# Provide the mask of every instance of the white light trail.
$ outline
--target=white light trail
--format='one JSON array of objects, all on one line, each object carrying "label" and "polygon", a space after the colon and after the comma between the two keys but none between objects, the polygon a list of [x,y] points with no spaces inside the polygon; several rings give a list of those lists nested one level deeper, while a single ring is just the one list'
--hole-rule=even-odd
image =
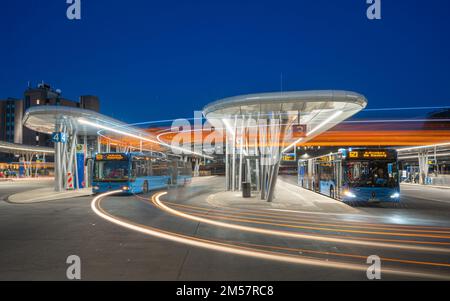
[{"label": "white light trail", "polygon": [[[429,154],[431,158],[432,157],[441,157],[450,156],[450,152],[446,152],[448,153],[439,153],[435,155],[433,154]],[[410,159],[416,159],[419,157],[416,155],[413,155],[409,156],[399,156],[398,158],[399,160]]]},{"label": "white light trail", "polygon": [[380,247],[410,250],[419,250],[427,252],[431,252],[450,253],[450,249],[433,247],[415,246],[404,244],[383,243],[360,240],[355,240],[338,238],[328,237],[318,235],[304,234],[287,231],[265,229],[222,222],[196,216],[179,211],[165,205],[160,199],[160,197],[168,193],[166,192],[160,192],[153,197],[153,203],[163,210],[173,215],[187,219],[212,225],[242,231],[268,235],[275,236],[288,237],[300,239],[304,239],[322,241],[338,243],[369,246],[374,247]]},{"label": "white light trail", "polygon": [[102,125],[92,122],[86,120],[82,118],[79,118],[78,121],[82,124],[88,125],[108,131],[134,138],[140,140],[149,142],[164,146],[169,148],[178,150],[187,153],[191,154],[196,155],[210,159],[213,159],[213,157],[200,153],[183,148],[170,145],[166,143],[151,139],[134,134],[125,131]]},{"label": "white light trail", "polygon": [[339,116],[344,112],[342,111],[337,111],[332,115],[322,122],[317,126],[305,135],[307,136],[311,136],[310,135],[318,130],[329,123],[333,120]]},{"label": "white light trail", "polygon": [[[340,110],[330,116],[314,128],[305,135],[308,136],[309,136],[323,127],[339,116],[344,112]],[[305,138],[299,138],[299,139],[295,141],[283,150],[282,153],[284,153],[291,149],[292,148],[298,143],[302,141]]]},{"label": "white light trail", "polygon": [[45,150],[37,148],[24,148],[13,146],[0,145],[0,149],[14,150],[21,151],[33,152],[44,153],[54,153],[54,150]]},{"label": "white light trail", "polygon": [[414,150],[418,149],[431,148],[442,146],[450,146],[450,143],[442,143],[440,144],[430,145],[420,146],[405,148],[401,148],[397,149],[398,152]]},{"label": "white light trail", "polygon": [[[102,194],[95,197],[91,203],[91,208],[96,215],[110,222],[133,231],[159,238],[196,247],[243,256],[267,260],[289,263],[330,268],[359,271],[365,274],[367,269],[366,264],[356,264],[345,262],[340,262],[328,260],[307,258],[296,255],[292,255],[260,250],[237,246],[227,243],[223,243],[167,231],[126,221],[126,220],[113,216],[105,212],[100,208],[99,203],[101,199],[107,196],[122,192],[121,190],[117,190]],[[450,276],[410,271],[397,270],[384,268],[382,273],[414,277],[449,280]]]}]

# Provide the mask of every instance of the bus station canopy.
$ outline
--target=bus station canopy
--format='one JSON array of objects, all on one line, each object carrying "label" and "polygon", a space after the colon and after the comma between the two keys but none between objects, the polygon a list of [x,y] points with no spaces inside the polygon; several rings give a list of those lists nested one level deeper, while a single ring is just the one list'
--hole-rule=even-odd
[{"label": "bus station canopy", "polygon": [[0,141],[0,152],[4,153],[15,154],[21,154],[19,155],[28,154],[53,154],[55,149],[48,147],[34,146],[19,144]]},{"label": "bus station canopy", "polygon": [[142,141],[148,145],[154,145],[156,150],[161,144],[155,136],[141,129],[102,114],[89,110],[78,108],[59,106],[36,106],[28,109],[23,119],[23,124],[27,127],[38,132],[50,134],[57,131],[58,125],[63,124],[70,127],[77,135],[98,136],[100,132],[105,134],[109,137],[114,137],[118,138],[127,137],[136,142]]},{"label": "bus station canopy", "polygon": [[[333,127],[366,107],[367,101],[363,95],[347,91],[320,90],[316,91],[300,91],[267,93],[243,95],[222,99],[211,103],[204,107],[203,112],[207,119],[212,123],[220,119],[225,126],[227,135],[226,140],[227,145],[225,158],[226,168],[226,189],[231,191],[242,190],[242,179],[245,179],[246,184],[254,185],[256,191],[261,191],[261,198],[272,202],[274,189],[276,183],[281,155],[289,151],[295,152],[296,145],[307,141]],[[257,120],[256,134],[253,120]],[[247,168],[241,167],[247,163]],[[266,125],[260,121],[267,121]],[[250,160],[255,160],[254,164]]]}]

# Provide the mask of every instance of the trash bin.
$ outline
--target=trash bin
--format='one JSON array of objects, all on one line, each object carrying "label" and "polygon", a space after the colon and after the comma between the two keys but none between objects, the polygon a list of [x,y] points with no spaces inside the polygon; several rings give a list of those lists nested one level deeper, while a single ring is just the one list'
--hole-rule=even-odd
[{"label": "trash bin", "polygon": [[251,184],[248,182],[243,182],[242,185],[242,194],[243,198],[250,198],[251,196]]}]

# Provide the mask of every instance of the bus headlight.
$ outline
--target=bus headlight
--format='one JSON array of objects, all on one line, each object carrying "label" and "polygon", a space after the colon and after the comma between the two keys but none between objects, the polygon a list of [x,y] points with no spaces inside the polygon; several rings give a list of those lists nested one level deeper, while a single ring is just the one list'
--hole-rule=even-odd
[{"label": "bus headlight", "polygon": [[400,197],[400,193],[397,192],[393,194],[389,197],[393,199],[395,198],[399,198]]},{"label": "bus headlight", "polygon": [[356,196],[355,194],[348,190],[347,189],[344,193],[344,195],[351,198],[355,198]]},{"label": "bus headlight", "polygon": [[92,188],[95,190],[99,190],[99,186],[93,186]]},{"label": "bus headlight", "polygon": [[123,190],[125,191],[129,190],[129,187],[127,186],[123,186],[122,189]]}]

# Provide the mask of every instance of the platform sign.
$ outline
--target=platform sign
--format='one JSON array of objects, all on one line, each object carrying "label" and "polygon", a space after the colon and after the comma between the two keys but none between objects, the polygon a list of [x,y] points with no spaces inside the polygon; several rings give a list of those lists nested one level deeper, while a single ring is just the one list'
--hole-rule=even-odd
[{"label": "platform sign", "polygon": [[351,159],[369,159],[367,160],[374,159],[382,160],[385,159],[391,159],[395,158],[395,153],[391,151],[387,150],[352,150],[354,151],[349,151],[348,158]]},{"label": "platform sign", "polygon": [[21,178],[25,176],[25,168],[24,163],[23,161],[19,163],[19,177]]},{"label": "platform sign", "polygon": [[307,125],[305,124],[297,124],[292,126],[293,136],[296,138],[302,137],[306,137],[307,129]]},{"label": "platform sign", "polygon": [[296,160],[295,155],[295,153],[290,153],[288,154],[284,154],[282,157],[282,161],[291,161],[291,162]]},{"label": "platform sign", "polygon": [[51,135],[51,141],[55,143],[66,143],[67,141],[67,137],[65,133],[59,132],[53,132]]},{"label": "platform sign", "polygon": [[84,171],[85,157],[83,152],[77,152],[76,155],[77,165],[78,183],[78,187],[83,188],[84,188],[85,181],[84,179],[85,175]]}]

